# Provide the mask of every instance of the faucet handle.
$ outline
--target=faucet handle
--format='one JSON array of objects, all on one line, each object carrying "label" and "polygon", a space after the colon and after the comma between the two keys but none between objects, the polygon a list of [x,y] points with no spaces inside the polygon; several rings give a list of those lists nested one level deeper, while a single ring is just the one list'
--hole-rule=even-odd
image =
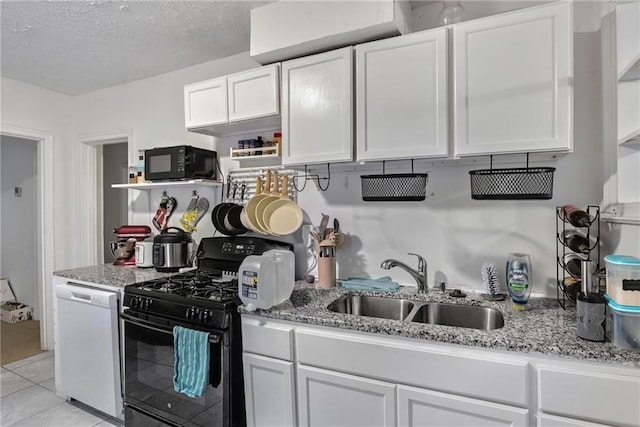
[{"label": "faucet handle", "polygon": [[408,253],[408,255],[413,255],[417,257],[418,259],[418,270],[422,272],[424,272],[424,271],[426,267],[426,260],[421,255],[414,253]]}]

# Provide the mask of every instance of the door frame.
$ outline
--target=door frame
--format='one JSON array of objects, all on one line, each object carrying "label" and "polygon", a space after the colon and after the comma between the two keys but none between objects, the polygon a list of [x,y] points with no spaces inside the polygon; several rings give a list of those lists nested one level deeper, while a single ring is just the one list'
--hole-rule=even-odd
[{"label": "door frame", "polygon": [[[103,250],[104,240],[102,231],[104,222],[103,201],[103,159],[102,146],[107,144],[122,143],[128,143],[128,163],[131,164],[134,157],[132,153],[132,130],[117,130],[111,131],[99,132],[79,135],[81,163],[85,168],[85,178],[82,191],[88,201],[83,207],[84,212],[80,217],[80,226],[84,232],[83,236],[87,236],[85,249],[90,255],[91,259],[87,260],[91,265],[98,264],[103,264],[104,256]],[[129,218],[131,214],[129,209]]]},{"label": "door frame", "polygon": [[53,134],[39,130],[0,123],[0,134],[20,138],[37,141],[37,164],[36,179],[37,183],[36,244],[36,250],[37,256],[36,269],[38,305],[36,309],[40,320],[40,345],[43,350],[53,349],[54,345],[53,324],[53,296],[52,279],[54,268],[54,212],[53,195],[54,189],[53,158]]}]

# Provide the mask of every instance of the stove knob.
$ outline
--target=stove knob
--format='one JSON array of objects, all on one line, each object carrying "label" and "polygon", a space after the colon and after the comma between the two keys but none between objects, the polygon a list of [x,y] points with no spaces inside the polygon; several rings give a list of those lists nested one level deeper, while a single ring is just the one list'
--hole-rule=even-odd
[{"label": "stove knob", "polygon": [[134,298],[133,296],[130,303],[130,307],[133,309],[137,309],[139,306],[139,301],[138,297],[134,296]]},{"label": "stove knob", "polygon": [[196,314],[196,310],[195,307],[191,307],[189,308],[188,308],[185,314],[186,319],[191,320],[193,320]]},{"label": "stove knob", "polygon": [[144,298],[141,303],[142,309],[146,311],[147,310],[149,309],[150,301],[150,299],[148,298]]},{"label": "stove knob", "polygon": [[206,323],[209,319],[211,315],[211,313],[207,310],[203,310],[200,314],[200,320],[202,323]]}]

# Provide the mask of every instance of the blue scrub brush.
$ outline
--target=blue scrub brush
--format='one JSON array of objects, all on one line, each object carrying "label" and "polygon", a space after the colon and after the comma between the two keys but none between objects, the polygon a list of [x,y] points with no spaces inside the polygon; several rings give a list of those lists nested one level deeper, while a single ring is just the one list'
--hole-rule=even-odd
[{"label": "blue scrub brush", "polygon": [[504,300],[505,297],[503,293],[501,293],[500,284],[498,277],[497,270],[495,265],[491,263],[484,263],[481,268],[481,274],[483,282],[485,287],[486,293],[482,295],[485,300],[493,301],[497,301]]}]

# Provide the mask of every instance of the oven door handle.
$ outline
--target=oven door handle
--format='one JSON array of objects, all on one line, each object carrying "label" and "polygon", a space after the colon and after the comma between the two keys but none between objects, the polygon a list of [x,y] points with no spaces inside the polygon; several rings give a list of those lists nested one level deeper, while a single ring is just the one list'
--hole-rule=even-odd
[{"label": "oven door handle", "polygon": [[[156,325],[152,323],[138,318],[129,314],[123,312],[119,314],[124,320],[141,327],[163,333],[173,335],[173,328],[169,329],[161,328]],[[202,331],[209,333],[209,342],[216,344],[220,342],[221,336],[218,335],[209,331]]]}]

